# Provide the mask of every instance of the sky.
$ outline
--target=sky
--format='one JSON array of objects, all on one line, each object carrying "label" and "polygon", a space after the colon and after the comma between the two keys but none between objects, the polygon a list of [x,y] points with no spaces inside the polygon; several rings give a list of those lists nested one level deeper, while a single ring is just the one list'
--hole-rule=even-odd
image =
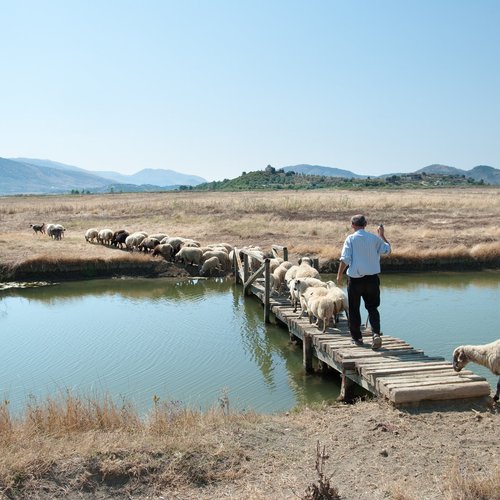
[{"label": "sky", "polygon": [[213,180],[236,178],[244,171],[262,170],[269,164],[276,168],[305,163],[340,168],[367,175],[414,171],[436,162],[467,170],[481,164],[500,168],[500,0],[119,0],[0,0],[0,157],[49,159],[91,170],[112,170],[130,175],[145,168],[168,169]]}]

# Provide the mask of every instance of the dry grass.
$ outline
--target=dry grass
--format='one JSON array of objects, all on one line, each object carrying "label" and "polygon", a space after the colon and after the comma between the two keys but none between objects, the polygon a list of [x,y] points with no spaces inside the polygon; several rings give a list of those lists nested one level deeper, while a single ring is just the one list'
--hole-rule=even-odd
[{"label": "dry grass", "polygon": [[[390,259],[419,262],[431,259],[499,260],[500,254],[500,188],[487,187],[466,189],[387,191],[333,191],[209,193],[172,192],[168,193],[67,196],[0,197],[0,264],[17,263],[36,258],[60,257],[122,259],[124,252],[85,243],[83,233],[90,227],[161,232],[171,235],[195,238],[205,244],[224,241],[237,246],[256,244],[268,250],[273,243],[287,246],[292,256],[308,253],[324,262],[338,259],[343,241],[350,230],[349,220],[352,214],[362,212],[368,216],[371,231],[379,221],[385,224],[387,236],[393,245],[393,254]],[[62,223],[67,229],[64,240],[57,242],[33,233],[28,224],[41,222]]]}]

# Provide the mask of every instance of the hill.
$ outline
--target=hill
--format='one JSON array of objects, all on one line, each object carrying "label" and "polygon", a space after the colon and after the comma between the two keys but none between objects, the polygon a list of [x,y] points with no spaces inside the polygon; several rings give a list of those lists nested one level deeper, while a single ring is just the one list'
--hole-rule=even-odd
[{"label": "hill", "polygon": [[426,173],[395,174],[384,177],[373,178],[367,177],[352,178],[348,177],[336,177],[324,175],[314,175],[297,173],[292,170],[286,171],[282,169],[277,170],[269,165],[265,170],[249,172],[243,172],[241,176],[231,180],[217,181],[201,184],[193,188],[184,186],[180,189],[193,189],[203,191],[235,191],[258,190],[303,189],[320,189],[324,188],[339,189],[402,188],[422,188],[466,186],[478,184],[485,184],[483,180],[477,181],[473,178],[462,175],[457,175]]},{"label": "hill", "polygon": [[341,169],[317,165],[299,164],[299,165],[283,167],[283,172],[292,172],[309,175],[326,176],[333,177],[356,178],[366,178],[367,176],[356,174],[350,171]]}]

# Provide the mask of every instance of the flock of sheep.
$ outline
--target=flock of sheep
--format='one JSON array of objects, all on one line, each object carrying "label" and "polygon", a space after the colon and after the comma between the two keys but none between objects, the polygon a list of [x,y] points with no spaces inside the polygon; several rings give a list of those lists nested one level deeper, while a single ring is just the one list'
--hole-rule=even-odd
[{"label": "flock of sheep", "polygon": [[319,271],[313,267],[310,257],[299,258],[299,265],[293,265],[290,261],[279,262],[275,259],[271,259],[270,266],[272,270],[272,293],[281,293],[286,285],[294,312],[300,307],[301,311],[301,316],[307,313],[310,323],[315,319],[315,324],[324,333],[331,321],[336,325],[340,313],[344,311],[348,318],[348,303],[346,293],[332,281],[325,282],[321,280]]},{"label": "flock of sheep", "polygon": [[189,265],[198,267],[200,276],[210,276],[222,272],[226,273],[230,271],[232,261],[230,255],[233,250],[232,244],[224,243],[217,243],[203,246],[196,240],[159,233],[149,234],[143,231],[130,233],[125,230],[113,231],[109,229],[90,228],[85,233],[86,242],[100,244],[128,250],[149,253],[153,256],[160,256],[170,262],[179,262]]}]

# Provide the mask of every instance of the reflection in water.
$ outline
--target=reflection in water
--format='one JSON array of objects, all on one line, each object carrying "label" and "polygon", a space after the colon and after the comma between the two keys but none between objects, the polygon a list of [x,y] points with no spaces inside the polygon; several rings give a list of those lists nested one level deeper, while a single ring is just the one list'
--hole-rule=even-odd
[{"label": "reflection in water", "polygon": [[[244,298],[240,286],[236,287],[230,279],[116,279],[65,283],[37,289],[11,289],[0,291],[0,397],[6,397],[20,408],[30,393],[38,397],[69,389],[85,394],[108,394],[130,400],[142,409],[149,409],[153,395],[202,408],[215,404],[222,388],[228,390],[232,407],[269,412],[289,409],[296,404],[335,399],[339,391],[339,378],[335,376],[330,380],[304,374],[301,348],[290,343],[287,330],[275,324],[264,325],[262,306],[256,298]],[[498,271],[481,273],[459,273],[383,275],[381,311],[384,331],[407,341],[431,355],[441,355],[450,361],[453,348],[460,343],[484,343],[498,338],[496,305],[500,280]],[[497,382],[492,374],[474,366],[473,371],[487,377],[492,385]]]}]

